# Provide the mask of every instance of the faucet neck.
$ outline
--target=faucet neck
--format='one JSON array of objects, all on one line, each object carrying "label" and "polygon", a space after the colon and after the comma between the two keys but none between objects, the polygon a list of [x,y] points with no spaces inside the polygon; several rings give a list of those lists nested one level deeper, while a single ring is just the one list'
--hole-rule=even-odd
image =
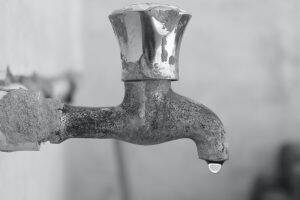
[{"label": "faucet neck", "polygon": [[171,90],[171,80],[145,80],[143,81],[128,81],[124,82],[125,88],[125,93],[123,101],[121,105],[122,106],[128,108],[134,112],[138,111],[140,107],[141,108],[144,107],[147,102],[151,101],[162,102],[167,93]]},{"label": "faucet neck", "polygon": [[125,96],[127,92],[128,93],[137,92],[148,93],[162,93],[167,92],[170,90],[171,86],[171,80],[165,79],[158,79],[154,80],[152,79],[148,79],[150,80],[134,81],[126,81],[124,82],[125,90]]}]

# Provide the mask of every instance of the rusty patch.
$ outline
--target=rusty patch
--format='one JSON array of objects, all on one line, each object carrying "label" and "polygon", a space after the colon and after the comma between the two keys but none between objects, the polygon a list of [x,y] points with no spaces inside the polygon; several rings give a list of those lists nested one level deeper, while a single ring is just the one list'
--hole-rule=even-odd
[{"label": "rusty patch", "polygon": [[170,56],[169,60],[169,64],[172,65],[176,64],[175,63],[175,58],[172,54],[172,56]]},{"label": "rusty patch", "polygon": [[10,92],[0,100],[0,131],[2,134],[0,144],[0,150],[3,151],[30,150],[38,150],[40,142],[47,141],[51,134],[55,132],[59,132],[60,126],[60,120],[62,113],[60,110],[64,105],[59,101],[54,99],[44,99],[40,93],[27,90],[19,89]]}]

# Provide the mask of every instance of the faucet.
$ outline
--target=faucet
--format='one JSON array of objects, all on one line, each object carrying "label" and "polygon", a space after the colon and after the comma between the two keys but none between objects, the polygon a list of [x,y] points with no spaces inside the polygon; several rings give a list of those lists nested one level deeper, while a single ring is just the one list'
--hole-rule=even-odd
[{"label": "faucet", "polygon": [[171,87],[171,83],[178,80],[179,49],[185,28],[192,15],[174,6],[147,3],[134,5],[112,12],[109,17],[121,50],[122,72],[122,78],[125,88],[125,93],[123,101],[120,105],[113,107],[79,107],[66,104],[53,98],[45,98],[36,91],[20,89],[6,91],[6,95],[0,100],[0,151],[39,150],[40,143],[48,141],[57,144],[71,138],[111,138],[141,145],[152,145],[183,138],[192,139],[196,145],[199,158],[205,160],[209,163],[217,163],[221,164],[228,159],[228,148],[225,138],[225,132],[221,121],[212,111],[203,105],[174,92]]}]

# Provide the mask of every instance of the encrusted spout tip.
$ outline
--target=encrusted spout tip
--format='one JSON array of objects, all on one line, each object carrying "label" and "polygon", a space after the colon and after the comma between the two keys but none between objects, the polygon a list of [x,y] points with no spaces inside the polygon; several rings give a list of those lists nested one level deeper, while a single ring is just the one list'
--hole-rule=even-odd
[{"label": "encrusted spout tip", "polygon": [[222,164],[227,160],[229,159],[228,148],[228,144],[225,142],[220,142],[220,140],[222,141],[223,139],[214,139],[211,141],[207,141],[206,144],[202,143],[196,143],[198,154],[199,158],[205,160],[209,163],[217,163]]},{"label": "encrusted spout tip", "polygon": [[184,137],[191,138],[195,142],[197,149],[199,158],[205,160],[209,162],[218,163],[223,162],[228,159],[228,145],[225,140],[225,131],[222,123],[218,117],[211,110],[205,106],[190,99],[177,94],[173,92],[169,95],[171,117],[170,120],[175,121],[178,132],[179,137]]},{"label": "encrusted spout tip", "polygon": [[229,158],[228,145],[225,139],[225,131],[222,123],[218,117],[209,109],[203,106],[201,117],[199,119],[203,127],[199,129],[200,133],[195,135],[193,138],[196,144],[199,158],[205,160],[209,163],[218,163],[223,164]]},{"label": "encrusted spout tip", "polygon": [[202,108],[200,112],[200,116],[198,119],[202,125],[202,129],[203,130],[199,129],[200,133],[195,135],[193,138],[196,144],[199,158],[205,160],[209,163],[222,163],[227,160],[228,160],[229,156],[228,149],[228,144],[225,139],[225,131],[222,123],[218,117],[208,108],[202,105]]}]

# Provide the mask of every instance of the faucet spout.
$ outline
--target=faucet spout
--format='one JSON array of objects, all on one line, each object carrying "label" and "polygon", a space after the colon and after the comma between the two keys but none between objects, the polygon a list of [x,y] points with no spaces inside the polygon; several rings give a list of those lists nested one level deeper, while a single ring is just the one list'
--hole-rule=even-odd
[{"label": "faucet spout", "polygon": [[171,115],[170,121],[175,121],[177,130],[179,135],[183,135],[188,138],[192,139],[196,145],[199,158],[208,161],[206,162],[222,163],[228,159],[228,145],[225,139],[225,133],[223,125],[219,118],[208,108],[202,104],[196,102],[186,97],[180,95],[174,92],[171,92],[169,101],[171,102],[169,108],[172,114]]}]

